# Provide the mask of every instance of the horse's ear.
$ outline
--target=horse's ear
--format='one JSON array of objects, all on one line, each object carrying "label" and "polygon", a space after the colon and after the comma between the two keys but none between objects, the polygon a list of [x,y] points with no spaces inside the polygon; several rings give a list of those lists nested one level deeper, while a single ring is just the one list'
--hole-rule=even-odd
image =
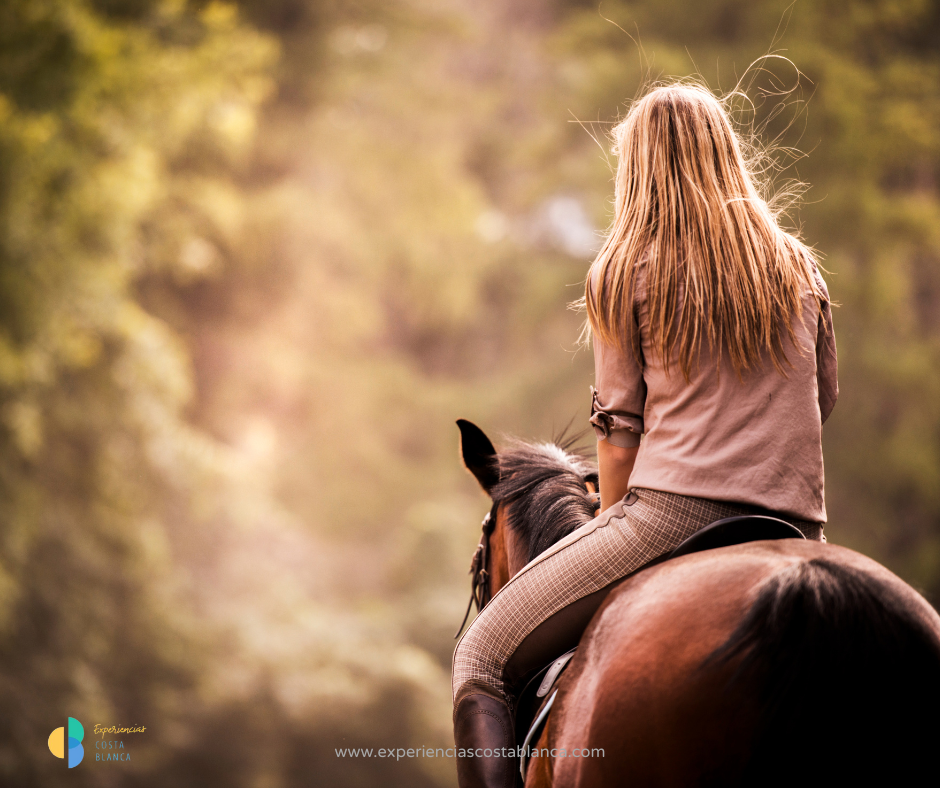
[{"label": "horse's ear", "polygon": [[489,494],[499,480],[499,474],[497,460],[497,453],[492,443],[479,427],[464,419],[458,419],[456,423],[460,430],[461,436],[461,455],[466,468],[474,475],[483,489]]}]

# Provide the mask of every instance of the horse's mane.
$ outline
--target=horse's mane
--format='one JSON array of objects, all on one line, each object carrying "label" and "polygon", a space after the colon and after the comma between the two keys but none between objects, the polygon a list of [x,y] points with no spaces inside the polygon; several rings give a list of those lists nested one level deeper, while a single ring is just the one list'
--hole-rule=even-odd
[{"label": "horse's mane", "polygon": [[[931,746],[923,738],[915,707],[936,715],[940,700],[940,652],[926,622],[903,596],[858,569],[818,558],[791,566],[770,578],[760,590],[750,610],[729,639],[703,662],[703,669],[725,665],[735,669],[726,689],[729,698],[752,697],[757,701],[755,737],[741,784],[790,785],[801,780],[801,749],[822,746],[833,755],[834,781],[855,757],[861,770],[874,747],[900,753],[911,747]],[[793,762],[777,766],[774,779],[768,784],[766,767],[782,741],[793,740]],[[825,722],[834,713],[840,720],[884,720],[876,731],[850,724],[830,727]],[[822,743],[800,741],[807,730],[818,730]]]},{"label": "horse's mane", "polygon": [[566,439],[562,437],[551,443],[529,443],[517,441],[498,454],[500,481],[489,491],[495,504],[508,503],[508,522],[514,532],[525,540],[528,550],[527,560],[531,560],[559,540],[593,518],[595,514],[595,504],[586,486],[587,480],[597,484],[597,467],[591,460],[572,448],[580,436]]}]

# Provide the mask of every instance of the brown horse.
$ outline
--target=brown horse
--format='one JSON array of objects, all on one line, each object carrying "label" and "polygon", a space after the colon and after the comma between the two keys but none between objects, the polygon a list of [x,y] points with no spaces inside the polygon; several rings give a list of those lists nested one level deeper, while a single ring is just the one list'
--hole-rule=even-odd
[{"label": "brown horse", "polygon": [[[614,585],[583,632],[575,659],[556,685],[559,689],[525,776],[525,786],[811,786],[936,784],[936,747],[940,741],[940,617],[923,597],[884,567],[853,551],[829,544],[786,539],[754,542],[687,555],[645,568]],[[534,556],[594,516],[596,470],[588,460],[552,444],[517,444],[499,455],[479,428],[461,421],[463,461],[494,501],[474,563],[474,592],[483,604]]]}]

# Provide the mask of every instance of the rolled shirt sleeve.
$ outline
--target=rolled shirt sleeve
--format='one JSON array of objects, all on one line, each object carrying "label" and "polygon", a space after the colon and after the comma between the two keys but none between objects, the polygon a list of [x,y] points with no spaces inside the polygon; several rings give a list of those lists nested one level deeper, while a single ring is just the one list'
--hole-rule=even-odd
[{"label": "rolled shirt sleeve", "polygon": [[646,397],[646,386],[641,365],[632,352],[625,352],[604,343],[595,336],[594,341],[595,371],[595,385],[592,389],[592,405],[590,421],[599,440],[607,440],[613,445],[624,448],[639,446],[641,436],[644,432],[644,413]]}]

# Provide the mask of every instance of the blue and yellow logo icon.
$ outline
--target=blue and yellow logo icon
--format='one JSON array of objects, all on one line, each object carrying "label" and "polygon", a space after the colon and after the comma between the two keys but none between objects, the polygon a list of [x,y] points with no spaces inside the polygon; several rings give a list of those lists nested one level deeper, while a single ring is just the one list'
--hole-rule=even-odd
[{"label": "blue and yellow logo icon", "polygon": [[68,763],[68,768],[74,768],[83,760],[84,750],[81,743],[84,737],[83,726],[76,718],[68,717],[67,736],[65,726],[55,729],[50,735],[48,741],[49,749],[56,758],[66,758],[66,745],[67,743]]}]

